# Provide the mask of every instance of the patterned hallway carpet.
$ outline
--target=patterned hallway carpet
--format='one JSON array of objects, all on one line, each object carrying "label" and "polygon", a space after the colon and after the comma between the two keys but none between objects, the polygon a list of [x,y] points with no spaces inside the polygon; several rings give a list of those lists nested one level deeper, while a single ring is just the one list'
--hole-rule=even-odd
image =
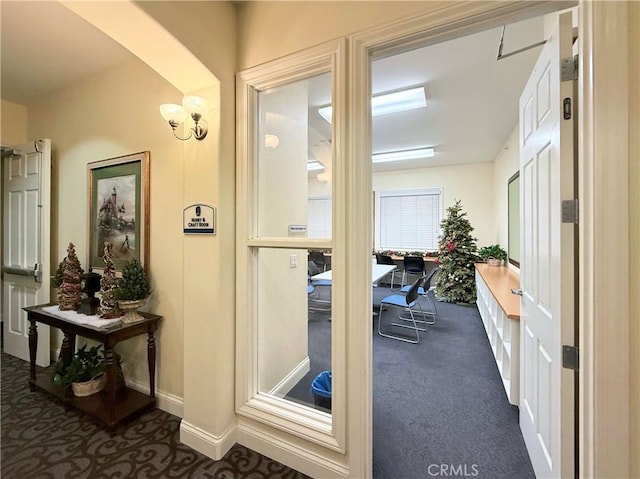
[{"label": "patterned hallway carpet", "polygon": [[74,410],[66,411],[63,405],[41,392],[30,392],[28,385],[29,364],[2,352],[1,378],[1,478],[8,479],[124,478],[128,479],[193,478],[231,479],[242,478],[260,479],[265,478],[304,479],[305,475],[237,444],[219,461],[214,461],[179,442],[179,418],[158,409],[153,410],[118,428],[112,437],[89,417]]}]

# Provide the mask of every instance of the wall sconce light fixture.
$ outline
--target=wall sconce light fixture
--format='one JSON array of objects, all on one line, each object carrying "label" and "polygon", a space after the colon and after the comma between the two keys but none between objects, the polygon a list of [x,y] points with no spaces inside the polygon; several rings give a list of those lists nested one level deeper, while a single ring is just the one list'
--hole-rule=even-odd
[{"label": "wall sconce light fixture", "polygon": [[[182,105],[172,104],[164,104],[160,105],[160,112],[163,118],[168,122],[172,129],[175,137],[183,141],[187,140],[193,136],[197,140],[201,140],[206,137],[208,130],[208,126],[206,121],[201,118],[209,111],[209,105],[206,99],[196,96],[185,96],[182,101]],[[196,125],[190,128],[189,136],[181,137],[176,133],[176,128],[185,121],[187,115],[190,115]]]}]

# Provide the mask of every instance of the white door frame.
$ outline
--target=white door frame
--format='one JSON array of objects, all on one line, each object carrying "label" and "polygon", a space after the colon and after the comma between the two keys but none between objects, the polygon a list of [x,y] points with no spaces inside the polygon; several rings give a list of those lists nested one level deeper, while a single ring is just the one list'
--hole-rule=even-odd
[{"label": "white door frame", "polygon": [[580,220],[579,321],[580,373],[579,382],[580,475],[584,477],[630,477],[629,425],[630,419],[629,391],[629,279],[628,167],[629,163],[628,108],[628,23],[626,2],[598,2],[584,1],[580,3],[579,34],[579,176]]},{"label": "white door frame", "polygon": [[[579,344],[582,360],[579,384],[579,475],[586,477],[627,477],[629,473],[629,375],[628,212],[627,170],[628,162],[627,6],[622,2],[592,2],[583,0],[580,4],[579,139],[580,252],[579,289]],[[442,41],[534,15],[539,15],[563,8],[558,2],[493,2],[489,4],[456,3],[434,12],[351,36],[349,43],[349,110],[352,114],[348,126],[349,164],[348,221],[351,226],[347,249],[349,278],[368,277],[370,242],[372,231],[370,194],[372,190],[370,105],[371,87],[370,61],[372,57],[386,55]],[[350,321],[347,332],[350,346],[348,355],[361,355],[364,369],[358,378],[362,409],[358,417],[350,417],[349,434],[360,435],[364,444],[371,445],[372,355],[370,330],[370,304],[361,301],[371,295],[364,281],[351,281],[350,297],[361,299],[348,304]],[[371,476],[371,446],[351,462],[351,473],[356,476]],[[598,84],[598,96],[594,95],[594,84]]]}]

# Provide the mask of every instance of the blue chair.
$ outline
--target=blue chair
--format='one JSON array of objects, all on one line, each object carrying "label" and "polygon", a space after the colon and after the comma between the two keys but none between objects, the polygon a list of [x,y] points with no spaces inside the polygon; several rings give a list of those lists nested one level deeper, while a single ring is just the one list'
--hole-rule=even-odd
[{"label": "blue chair", "polygon": [[[431,283],[434,276],[438,270],[437,267],[424,277],[422,284],[418,287],[418,294],[425,298],[430,308],[430,312],[424,312],[424,323],[431,325],[435,324],[437,316],[436,302],[434,298],[434,293],[431,288]],[[400,289],[400,293],[408,293],[408,292],[412,286],[408,285]],[[426,315],[433,317],[432,321],[426,321]]]},{"label": "blue chair", "polygon": [[[418,290],[426,277],[420,277],[410,287],[406,295],[402,294],[396,294],[388,296],[382,299],[378,321],[378,334],[381,336],[415,344],[420,340],[419,331],[426,331],[426,321],[420,321],[415,319],[414,313],[414,308],[417,307],[418,311],[415,311],[416,314],[421,314],[424,319],[425,314],[418,300]],[[398,320],[408,322],[408,324],[392,322],[390,326],[412,329],[415,333],[415,340],[408,337],[385,333],[382,332],[381,323],[382,323],[383,313],[388,306],[398,307],[409,312],[410,317],[404,317],[398,314]],[[424,328],[418,328],[418,322],[425,324]]]}]

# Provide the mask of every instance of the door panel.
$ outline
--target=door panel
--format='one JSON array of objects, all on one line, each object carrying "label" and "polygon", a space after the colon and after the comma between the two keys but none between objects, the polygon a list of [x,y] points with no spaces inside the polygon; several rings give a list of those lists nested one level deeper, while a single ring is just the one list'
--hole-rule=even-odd
[{"label": "door panel", "polygon": [[560,76],[560,59],[572,57],[572,33],[571,14],[560,16],[556,28],[545,45],[520,99],[520,173],[524,183],[521,192],[521,249],[522,253],[521,274],[522,297],[521,304],[521,334],[522,352],[521,369],[520,426],[537,477],[574,477],[574,384],[572,375],[561,369],[562,345],[573,345],[574,306],[574,225],[561,223],[561,201],[574,198],[574,158],[573,143],[574,127],[572,118],[564,119],[561,113],[563,100],[573,96],[573,81],[562,82]]},{"label": "door panel", "polygon": [[[49,302],[49,283],[50,261],[49,247],[50,181],[50,140],[38,140],[21,146],[3,155],[3,224],[4,246],[2,268],[2,277],[4,344],[5,352],[25,360],[29,360],[28,337],[28,322],[23,307]],[[39,325],[38,330],[38,352],[36,360],[39,365],[45,366],[49,364],[49,326]]]}]

